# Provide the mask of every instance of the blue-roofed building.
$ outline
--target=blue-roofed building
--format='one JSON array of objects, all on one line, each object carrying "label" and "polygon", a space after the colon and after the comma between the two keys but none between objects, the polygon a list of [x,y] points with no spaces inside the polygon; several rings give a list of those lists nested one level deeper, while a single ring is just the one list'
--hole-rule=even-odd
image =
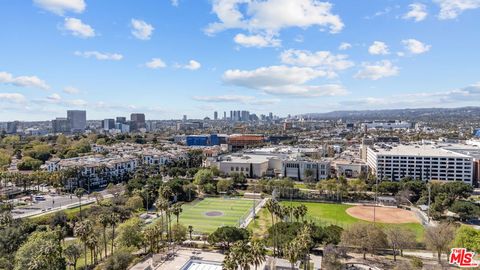
[{"label": "blue-roofed building", "polygon": [[186,142],[187,146],[209,146],[210,144],[210,136],[208,135],[190,135],[186,137]]},{"label": "blue-roofed building", "polygon": [[186,136],[186,142],[187,146],[211,146],[215,145],[226,144],[227,142],[227,136],[225,135],[213,134],[209,135],[190,135]]},{"label": "blue-roofed building", "polygon": [[474,133],[474,137],[480,138],[480,128],[476,129],[475,129]]}]

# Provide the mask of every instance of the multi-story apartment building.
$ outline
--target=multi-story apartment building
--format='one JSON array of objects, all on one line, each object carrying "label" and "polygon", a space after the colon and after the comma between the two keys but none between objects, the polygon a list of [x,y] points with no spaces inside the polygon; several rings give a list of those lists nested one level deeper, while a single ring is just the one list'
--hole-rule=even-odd
[{"label": "multi-story apartment building", "polygon": [[54,159],[47,161],[45,165],[48,172],[67,170],[76,168],[79,169],[79,176],[74,178],[71,182],[65,184],[71,188],[90,185],[90,187],[99,187],[104,186],[110,182],[115,181],[120,181],[130,173],[134,172],[139,164],[138,158],[132,155],[113,156],[107,157],[99,155],[95,155],[91,156],[88,156],[65,159]]},{"label": "multi-story apartment building", "polygon": [[415,179],[426,180],[457,181],[462,181],[466,183],[472,184],[473,176],[473,158],[469,155],[464,154],[452,151],[433,145],[376,145],[368,147],[367,154],[367,163],[372,173],[380,179],[385,179],[397,181],[405,177],[411,177]]}]

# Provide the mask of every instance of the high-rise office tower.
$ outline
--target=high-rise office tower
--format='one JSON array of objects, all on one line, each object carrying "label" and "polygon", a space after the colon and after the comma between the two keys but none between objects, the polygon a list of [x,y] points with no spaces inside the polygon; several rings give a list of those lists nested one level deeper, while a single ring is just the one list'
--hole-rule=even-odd
[{"label": "high-rise office tower", "polygon": [[250,115],[249,111],[242,111],[241,114],[241,121],[249,121],[250,119]]},{"label": "high-rise office tower", "polygon": [[104,119],[102,122],[102,128],[107,131],[113,129],[115,129],[115,120],[113,119]]},{"label": "high-rise office tower", "polygon": [[227,114],[225,110],[224,113],[223,120],[226,120],[227,118]]},{"label": "high-rise office tower", "polygon": [[68,110],[67,113],[67,117],[69,124],[71,133],[81,133],[85,131],[86,127],[86,111],[84,110]]},{"label": "high-rise office tower", "polygon": [[214,113],[214,120],[218,120],[218,113],[216,110]]},{"label": "high-rise office tower", "polygon": [[52,129],[53,133],[66,133],[70,132],[70,127],[69,122],[67,118],[57,118],[53,120],[52,121]]},{"label": "high-rise office tower", "polygon": [[145,114],[141,113],[132,113],[130,117],[130,130],[133,131],[137,131],[142,128],[146,128],[145,118]]},{"label": "high-rise office tower", "polygon": [[184,122],[187,121],[187,115],[183,115],[183,119],[182,119]]},{"label": "high-rise office tower", "polygon": [[126,124],[127,120],[126,117],[116,117],[116,123],[125,124]]}]

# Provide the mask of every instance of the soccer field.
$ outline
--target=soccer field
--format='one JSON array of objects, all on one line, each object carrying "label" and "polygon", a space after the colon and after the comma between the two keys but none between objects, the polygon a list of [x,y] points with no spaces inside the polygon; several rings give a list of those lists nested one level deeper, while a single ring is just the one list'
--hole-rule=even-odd
[{"label": "soccer field", "polygon": [[239,199],[207,198],[193,204],[187,204],[183,205],[183,211],[180,216],[179,221],[182,224],[187,227],[191,224],[195,233],[211,233],[217,228],[223,226],[238,226],[240,220],[245,218],[251,210],[253,206],[253,200]]}]

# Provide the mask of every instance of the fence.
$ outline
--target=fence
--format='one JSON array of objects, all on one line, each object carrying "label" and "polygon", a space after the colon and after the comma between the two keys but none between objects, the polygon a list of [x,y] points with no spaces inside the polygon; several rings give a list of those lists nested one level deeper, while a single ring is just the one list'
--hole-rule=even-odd
[{"label": "fence", "polygon": [[255,205],[250,208],[248,212],[243,215],[239,220],[239,227],[242,228],[246,228],[251,221],[253,220],[255,214],[256,216],[265,204],[267,200],[266,198],[260,201],[256,200],[251,200],[253,201],[252,204],[255,203]]}]

